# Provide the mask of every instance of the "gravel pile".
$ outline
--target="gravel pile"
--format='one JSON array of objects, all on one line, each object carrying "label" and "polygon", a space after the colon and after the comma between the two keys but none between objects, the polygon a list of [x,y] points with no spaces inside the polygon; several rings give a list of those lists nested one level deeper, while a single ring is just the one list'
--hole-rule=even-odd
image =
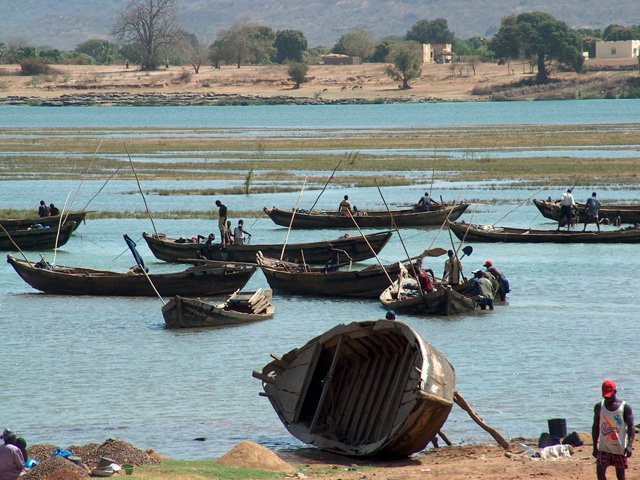
[{"label": "gravel pile", "polygon": [[102,457],[110,458],[119,465],[128,464],[137,466],[160,463],[164,458],[153,450],[143,451],[124,441],[112,439],[108,439],[102,444],[92,443],[82,446],[71,446],[63,449],[70,451],[73,455],[81,458],[84,468],[77,465],[66,459],[59,456],[50,457],[56,450],[56,446],[47,444],[30,446],[27,451],[29,457],[41,462],[25,475],[20,480],[83,480],[89,478],[90,470],[96,467]]}]

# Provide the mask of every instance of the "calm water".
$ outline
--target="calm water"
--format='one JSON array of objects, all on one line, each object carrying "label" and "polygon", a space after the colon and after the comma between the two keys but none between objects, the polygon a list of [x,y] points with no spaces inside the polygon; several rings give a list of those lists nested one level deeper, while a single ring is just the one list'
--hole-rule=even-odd
[{"label": "calm water", "polygon": [[[267,364],[271,352],[281,355],[341,322],[382,318],[385,313],[377,301],[331,300],[274,295],[275,318],[251,325],[223,329],[180,331],[164,329],[159,298],[80,298],[47,296],[29,288],[5,262],[0,265],[0,333],[3,370],[0,376],[0,427],[16,428],[30,443],[51,443],[62,446],[120,438],[142,448],[152,448],[169,457],[184,459],[217,458],[245,438],[279,450],[302,446],[284,428],[250,372]],[[457,370],[457,387],[482,418],[507,437],[536,437],[547,428],[547,418],[566,417],[569,431],[589,431],[600,384],[607,377],[618,382],[620,396],[635,406],[640,398],[638,295],[640,288],[638,245],[495,245],[473,244],[474,253],[462,261],[467,274],[491,258],[512,282],[509,304],[493,311],[448,318],[400,317],[443,353]],[[310,128],[344,126],[355,129],[377,123],[388,127],[418,124],[531,123],[640,122],[638,101],[586,102],[384,106],[384,118],[371,118],[376,106],[291,108],[284,117],[280,107],[53,109],[0,107],[0,126],[27,128],[94,125],[116,127],[149,126],[154,120],[183,127],[206,121],[214,125],[285,127],[298,120]],[[125,232],[135,239],[153,228],[149,220],[91,220],[57,253],[56,263],[124,271],[134,263],[121,237]],[[436,182],[433,193],[452,200],[461,195],[483,204],[461,217],[468,221],[492,224],[537,190],[507,187],[493,182],[467,184]],[[0,181],[0,203],[14,209],[37,204],[41,196],[62,206],[69,191],[74,195],[79,183],[50,181],[15,182]],[[91,203],[90,210],[144,210],[134,182],[113,182]],[[456,407],[442,430],[455,442],[492,442],[491,438]],[[294,206],[298,192],[222,198],[232,212],[271,206]],[[211,210],[215,197],[163,197],[151,195],[147,198],[151,212],[186,209]],[[216,231],[216,220],[158,220],[155,226],[172,237]],[[256,243],[283,242],[287,230],[263,218],[244,222]],[[612,189],[591,185],[575,189],[576,198],[584,201],[595,187],[602,201],[638,201],[633,185]],[[505,218],[503,225],[554,228],[528,202]],[[401,234],[411,254],[421,253],[436,237],[437,229],[406,229]],[[425,185],[384,189],[386,200],[393,205],[416,201]],[[374,208],[383,206],[376,189],[362,188],[348,191],[355,204]],[[293,232],[291,243],[340,236],[344,231]],[[181,269],[155,260],[141,240],[139,250],[154,273]],[[390,262],[405,256],[396,235],[380,256]],[[103,183],[85,181],[75,205],[81,208]],[[317,206],[334,209],[344,191],[328,189]],[[268,286],[261,272],[256,272],[246,289]],[[144,189],[171,188],[171,182],[143,182]],[[309,208],[318,192],[305,192],[300,206]],[[449,248],[448,233],[440,233],[434,245]],[[439,276],[445,260],[439,257],[429,264]],[[558,191],[541,191],[536,197],[558,196]],[[411,111],[421,112],[423,119],[410,118]],[[332,124],[328,109],[339,113]],[[54,252],[43,252],[50,262]]]}]

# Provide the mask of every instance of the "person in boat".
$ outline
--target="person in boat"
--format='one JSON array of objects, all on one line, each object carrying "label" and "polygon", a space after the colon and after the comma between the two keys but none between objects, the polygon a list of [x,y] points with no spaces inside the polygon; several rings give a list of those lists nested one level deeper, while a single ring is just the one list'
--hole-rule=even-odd
[{"label": "person in boat", "polygon": [[352,209],[351,204],[348,199],[348,195],[344,195],[344,199],[340,202],[338,211],[342,213],[350,213]]},{"label": "person in boat", "polygon": [[227,220],[227,208],[220,200],[216,200],[215,205],[219,208],[218,212],[219,218],[218,223],[219,229],[221,236],[221,244],[224,244],[224,233]]},{"label": "person in boat", "polygon": [[54,216],[59,215],[59,210],[52,202],[49,206],[49,211],[51,216]]},{"label": "person in boat", "polygon": [[500,296],[501,301],[506,301],[506,294],[510,292],[510,287],[508,279],[504,275],[498,268],[494,266],[492,260],[487,260],[483,265],[491,275],[498,283],[498,290],[497,292]]},{"label": "person in boat", "polygon": [[597,198],[596,192],[593,192],[591,197],[587,200],[586,205],[585,214],[586,214],[583,232],[586,231],[587,225],[591,222],[595,223],[598,231],[600,231],[599,216],[599,209],[601,204]]},{"label": "person in boat", "polygon": [[453,250],[447,250],[448,258],[445,263],[444,271],[443,276],[443,282],[452,285],[459,285],[461,278],[464,278],[463,274],[463,270],[461,262],[455,254]]},{"label": "person in boat", "polygon": [[395,321],[396,320],[396,316],[395,311],[391,310],[390,310],[388,311],[387,312],[385,318],[387,320]]},{"label": "person in boat", "polygon": [[[432,281],[435,277],[432,269],[424,269],[420,268],[418,272],[418,281],[419,279],[421,289],[423,293],[429,293],[435,290],[435,288]],[[431,275],[431,279],[429,278],[429,274]]]},{"label": "person in boat", "polygon": [[232,245],[235,243],[234,240],[233,227],[232,229],[231,221],[227,221],[225,226],[224,228],[222,244],[225,245]]},{"label": "person in boat", "polygon": [[568,232],[573,222],[573,210],[575,207],[575,201],[572,195],[572,190],[571,188],[564,192],[560,201],[560,216],[557,231],[564,225],[566,219],[567,228]]},{"label": "person in boat", "polygon": [[46,217],[50,215],[49,208],[44,201],[45,200],[41,200],[38,209],[38,213],[40,217]]},{"label": "person in boat", "polygon": [[425,192],[424,196],[419,199],[418,204],[419,208],[423,211],[430,211],[432,207],[433,206],[438,205],[430,196],[428,192]]},{"label": "person in boat", "polygon": [[350,262],[353,260],[345,250],[335,248],[331,242],[328,246],[329,254],[329,260],[328,260],[325,268],[325,272],[330,272],[339,270],[340,260],[340,254],[344,254],[348,258]]},{"label": "person in boat", "polygon": [[488,278],[485,277],[484,273],[480,269],[473,271],[474,279],[472,283],[474,287],[479,306],[484,311],[488,306],[490,310],[494,310],[494,293],[493,286]]},{"label": "person in boat", "polygon": [[632,446],[635,435],[634,420],[631,406],[617,398],[616,384],[611,380],[606,380],[602,385],[602,400],[594,406],[594,419],[592,428],[593,446],[593,455],[596,459],[597,480],[606,480],[606,470],[608,466],[614,466],[618,480],[625,480],[625,471],[628,467],[628,458],[632,456]]},{"label": "person in boat", "polygon": [[7,480],[14,480],[18,478],[23,474],[26,473],[24,456],[19,447],[15,445],[17,438],[14,432],[8,433],[6,429],[2,436],[4,441],[4,442],[0,447],[0,479]]},{"label": "person in boat", "polygon": [[244,241],[244,237],[245,233],[249,238],[251,238],[251,234],[247,231],[244,228],[242,219],[241,218],[238,222],[238,226],[234,229],[233,238],[234,236],[234,244],[237,245],[243,245]]}]

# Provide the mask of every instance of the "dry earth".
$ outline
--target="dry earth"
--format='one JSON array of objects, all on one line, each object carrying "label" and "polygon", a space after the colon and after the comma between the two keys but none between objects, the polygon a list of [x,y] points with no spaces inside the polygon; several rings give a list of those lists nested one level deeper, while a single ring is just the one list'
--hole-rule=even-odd
[{"label": "dry earth", "polygon": [[[0,99],[13,96],[41,97],[54,99],[62,95],[85,94],[89,92],[125,92],[142,94],[163,93],[214,93],[220,95],[252,95],[264,97],[284,96],[299,97],[320,97],[327,100],[348,99],[412,101],[436,100],[441,101],[471,101],[486,100],[488,95],[472,95],[473,87],[488,87],[512,83],[533,76],[528,65],[514,64],[510,67],[489,63],[479,64],[475,69],[468,63],[424,64],[421,78],[411,81],[411,90],[399,90],[398,84],[384,74],[384,64],[367,64],[351,66],[312,65],[308,73],[308,82],[296,90],[288,76],[287,67],[278,65],[262,66],[225,66],[219,70],[204,65],[197,76],[190,67],[172,67],[152,72],[141,72],[133,66],[127,70],[123,65],[103,66],[75,66],[67,65],[53,66],[54,73],[34,77],[20,76],[18,65],[0,65]],[[559,79],[602,80],[623,76],[637,76],[637,72],[594,71],[580,76],[571,72],[554,72],[553,77]],[[597,62],[610,68],[615,63]],[[615,61],[616,65],[638,63]],[[592,67],[596,62],[590,60]]]}]

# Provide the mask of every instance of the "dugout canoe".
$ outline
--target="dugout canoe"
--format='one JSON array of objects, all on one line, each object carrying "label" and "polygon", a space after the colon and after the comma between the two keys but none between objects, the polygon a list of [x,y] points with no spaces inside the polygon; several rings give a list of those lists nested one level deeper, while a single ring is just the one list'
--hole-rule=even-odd
[{"label": "dugout canoe", "polygon": [[[435,290],[431,292],[425,292],[421,294],[417,287],[416,280],[411,277],[400,277],[384,290],[379,296],[380,301],[385,309],[392,310],[399,312],[426,315],[453,315],[473,312],[478,304],[471,298],[459,292],[468,289],[469,281],[454,288],[438,281],[434,281]],[[398,294],[398,285],[402,286]]]},{"label": "dugout canoe", "polygon": [[76,222],[66,222],[60,227],[58,235],[58,224],[49,228],[32,228],[18,229],[6,232],[0,228],[0,251],[14,251],[18,250],[15,244],[22,250],[49,250],[66,245],[76,227]]},{"label": "dugout canoe", "polygon": [[379,264],[369,266],[363,269],[351,270],[345,266],[336,271],[326,272],[326,268],[313,267],[303,264],[297,264],[267,257],[258,251],[255,261],[261,269],[270,287],[274,290],[290,294],[332,297],[377,298],[384,289],[390,285],[389,276],[396,277],[400,270],[399,264],[387,265],[384,270]]},{"label": "dugout canoe", "polygon": [[441,352],[434,348],[409,326],[399,321],[378,320],[357,322],[339,325],[279,358],[275,358],[260,371],[254,371],[253,375],[262,381],[264,392],[284,425],[292,435],[305,443],[342,454],[353,456],[384,457],[407,456],[424,449],[445,423],[453,403],[456,377],[454,369]]},{"label": "dugout canoe", "polygon": [[167,304],[162,307],[162,313],[167,327],[187,328],[200,327],[218,327],[248,323],[264,320],[273,317],[276,308],[271,304],[272,294],[272,289],[260,290],[252,292],[243,292],[237,291],[232,294],[226,302],[216,305],[204,302],[199,299],[187,298],[175,296]]},{"label": "dugout canoe", "polygon": [[130,296],[155,296],[156,294],[149,280],[151,281],[161,296],[173,296],[178,295],[190,297],[209,296],[231,293],[244,287],[256,270],[255,266],[222,263],[218,265],[193,266],[181,272],[173,273],[149,274],[149,279],[144,274],[124,273],[92,269],[50,265],[45,262],[28,262],[8,255],[7,260],[24,280],[35,289],[46,293],[60,295]]},{"label": "dugout canoe", "polygon": [[[414,227],[440,225],[444,222],[447,215],[450,221],[457,220],[468,207],[468,202],[454,205],[446,205],[444,209],[440,206],[436,209],[425,212],[414,208],[394,210],[392,212],[394,221],[398,227]],[[296,211],[293,221],[292,228],[309,229],[354,228],[354,222],[350,215],[342,212],[316,212]],[[394,228],[388,211],[372,211],[360,211],[353,216],[360,228]],[[264,212],[278,225],[287,227],[291,224],[292,210],[282,210],[275,207],[271,208],[264,207]]]},{"label": "dugout canoe", "polygon": [[481,225],[467,224],[463,222],[452,222],[449,227],[459,239],[465,238],[465,242],[501,242],[524,243],[640,243],[640,227],[631,227],[613,230],[602,229],[599,233],[594,225],[590,225],[585,233],[579,228],[567,232],[566,228],[559,230],[540,230],[489,226],[491,225]]},{"label": "dugout canoe", "polygon": [[[265,256],[279,258],[282,252],[283,244],[259,244],[229,245],[223,246],[219,244],[208,245],[204,243],[179,241],[179,239],[168,238],[163,234],[151,234],[144,232],[143,237],[155,257],[161,260],[169,262],[179,262],[184,259],[196,259],[199,253],[208,259],[241,262],[254,263],[257,251],[262,251]],[[393,231],[383,231],[361,236],[352,236],[324,241],[290,244],[286,245],[283,259],[294,263],[301,262],[303,258],[306,263],[319,264],[325,264],[329,257],[329,244],[338,249],[345,250],[354,261],[361,261],[374,257],[368,242],[376,253],[380,252],[390,239]]]},{"label": "dugout canoe", "polygon": [[11,232],[17,230],[24,230],[32,226],[37,225],[48,226],[52,228],[57,228],[60,223],[60,217],[63,216],[63,223],[69,223],[74,222],[74,226],[73,231],[79,227],[81,222],[85,221],[87,212],[71,212],[67,214],[43,217],[36,216],[28,218],[13,219],[5,218],[0,219],[0,223],[7,231]]},{"label": "dugout canoe", "polygon": [[[620,205],[610,204],[608,205],[601,205],[599,212],[599,219],[607,219],[611,224],[615,224],[617,219],[619,218],[620,223],[629,223],[633,224],[640,223],[640,205]],[[552,220],[559,221],[560,217],[560,206],[558,203],[534,199],[533,202],[543,216]],[[584,224],[586,216],[585,214],[586,208],[586,204],[578,203],[574,212],[579,214],[579,222]]]}]

